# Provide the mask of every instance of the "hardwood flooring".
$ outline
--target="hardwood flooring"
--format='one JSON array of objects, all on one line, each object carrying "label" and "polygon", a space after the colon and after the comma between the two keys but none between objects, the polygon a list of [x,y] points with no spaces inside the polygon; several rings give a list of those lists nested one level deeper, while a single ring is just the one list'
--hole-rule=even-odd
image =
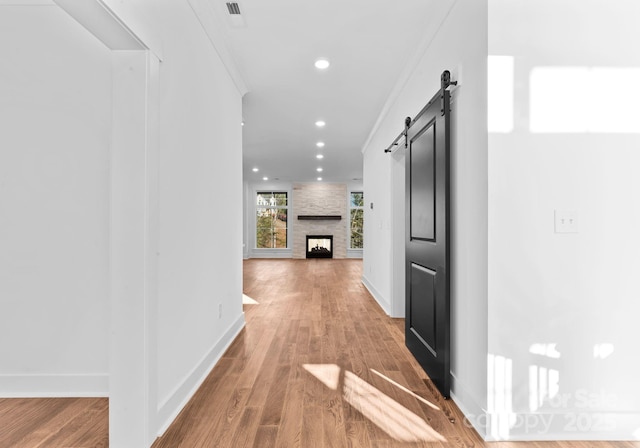
[{"label": "hardwood flooring", "polygon": [[[425,374],[404,347],[404,320],[387,318],[360,282],[361,260],[246,260],[244,264],[244,291],[248,298],[244,307],[247,325],[164,435],[154,443],[153,448],[328,447],[402,447],[585,448],[640,448],[636,442],[579,442],[485,443],[465,424],[463,416],[452,401],[441,400]],[[107,399],[0,400],[0,447],[107,447]]]},{"label": "hardwood flooring", "polygon": [[21,398],[17,399],[0,399],[0,448],[31,448],[76,447],[89,448],[108,447],[108,398]]},{"label": "hardwood flooring", "polygon": [[361,283],[361,260],[253,260],[244,261],[244,293],[257,303],[244,305],[247,325],[191,401],[164,435],[154,443],[154,448],[231,447],[324,447],[454,447],[535,448],[640,447],[630,442],[607,442],[485,443],[465,422],[462,414],[452,401],[440,399],[430,381],[404,346],[404,320],[388,318]]}]

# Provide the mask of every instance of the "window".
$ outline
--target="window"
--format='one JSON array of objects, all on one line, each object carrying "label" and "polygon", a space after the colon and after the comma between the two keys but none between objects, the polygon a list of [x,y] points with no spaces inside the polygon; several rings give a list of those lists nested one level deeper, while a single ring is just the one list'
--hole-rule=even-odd
[{"label": "window", "polygon": [[350,192],[350,249],[363,249],[363,235],[364,199],[363,192]]},{"label": "window", "polygon": [[256,248],[287,248],[287,243],[288,203],[287,192],[257,192],[256,199]]}]

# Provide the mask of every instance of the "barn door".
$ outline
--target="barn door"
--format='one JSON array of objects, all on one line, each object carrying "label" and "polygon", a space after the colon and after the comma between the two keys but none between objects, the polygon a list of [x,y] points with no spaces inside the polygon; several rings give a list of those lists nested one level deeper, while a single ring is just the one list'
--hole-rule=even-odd
[{"label": "barn door", "polygon": [[406,344],[443,396],[448,398],[450,394],[450,243],[449,214],[450,206],[449,169],[449,102],[450,94],[443,82],[443,87],[419,114],[407,126],[406,185],[407,216],[406,223]]}]

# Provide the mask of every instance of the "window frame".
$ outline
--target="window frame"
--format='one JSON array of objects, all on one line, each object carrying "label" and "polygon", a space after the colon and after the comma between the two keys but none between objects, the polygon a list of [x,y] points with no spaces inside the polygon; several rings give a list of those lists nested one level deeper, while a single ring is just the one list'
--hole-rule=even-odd
[{"label": "window frame", "polygon": [[[258,251],[285,251],[290,249],[291,233],[291,192],[285,188],[261,188],[259,189],[254,189],[252,198],[253,204],[252,210],[253,212],[253,250]],[[287,213],[286,230],[286,243],[285,247],[258,247],[258,209],[286,209]],[[270,195],[282,194],[286,195],[286,206],[276,204],[274,205],[258,205],[258,195],[261,194],[272,194]]]},{"label": "window frame", "polygon": [[[362,251],[364,247],[364,193],[363,189],[356,189],[348,191],[348,225],[347,229],[349,245],[348,247],[350,251]],[[352,247],[352,210],[362,210],[362,227],[361,231],[362,239],[362,247]],[[352,206],[352,195],[357,194],[362,195],[362,206]]]}]

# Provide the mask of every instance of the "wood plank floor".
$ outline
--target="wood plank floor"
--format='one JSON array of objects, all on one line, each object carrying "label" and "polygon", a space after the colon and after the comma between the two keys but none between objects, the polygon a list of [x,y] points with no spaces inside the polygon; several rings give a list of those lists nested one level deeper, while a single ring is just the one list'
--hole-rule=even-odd
[{"label": "wood plank floor", "polygon": [[108,447],[108,398],[21,398],[17,399],[0,399],[0,448],[56,448],[68,447],[89,448]]},{"label": "wood plank floor", "polygon": [[404,346],[404,319],[389,319],[361,284],[362,264],[360,260],[254,260],[244,261],[244,293],[257,303],[244,305],[247,326],[226,353],[196,395],[165,434],[154,443],[154,448],[195,447],[381,447],[473,447],[477,446],[538,448],[545,447],[563,448],[608,447],[627,448],[640,446],[630,442],[605,442],[485,443],[464,422],[464,418],[453,402],[440,399],[431,383]]},{"label": "wood plank floor", "polygon": [[[534,448],[640,448],[637,442],[581,442],[485,443],[465,424],[462,415],[453,402],[439,399],[431,383],[403,345],[404,321],[386,316],[360,282],[361,260],[246,260],[244,264],[244,293],[256,302],[244,306],[247,325],[166,433],[154,443],[153,448],[328,447],[453,447]],[[51,447],[107,447],[108,427],[108,404],[106,399],[0,399],[0,448],[11,447],[38,448]]]}]

